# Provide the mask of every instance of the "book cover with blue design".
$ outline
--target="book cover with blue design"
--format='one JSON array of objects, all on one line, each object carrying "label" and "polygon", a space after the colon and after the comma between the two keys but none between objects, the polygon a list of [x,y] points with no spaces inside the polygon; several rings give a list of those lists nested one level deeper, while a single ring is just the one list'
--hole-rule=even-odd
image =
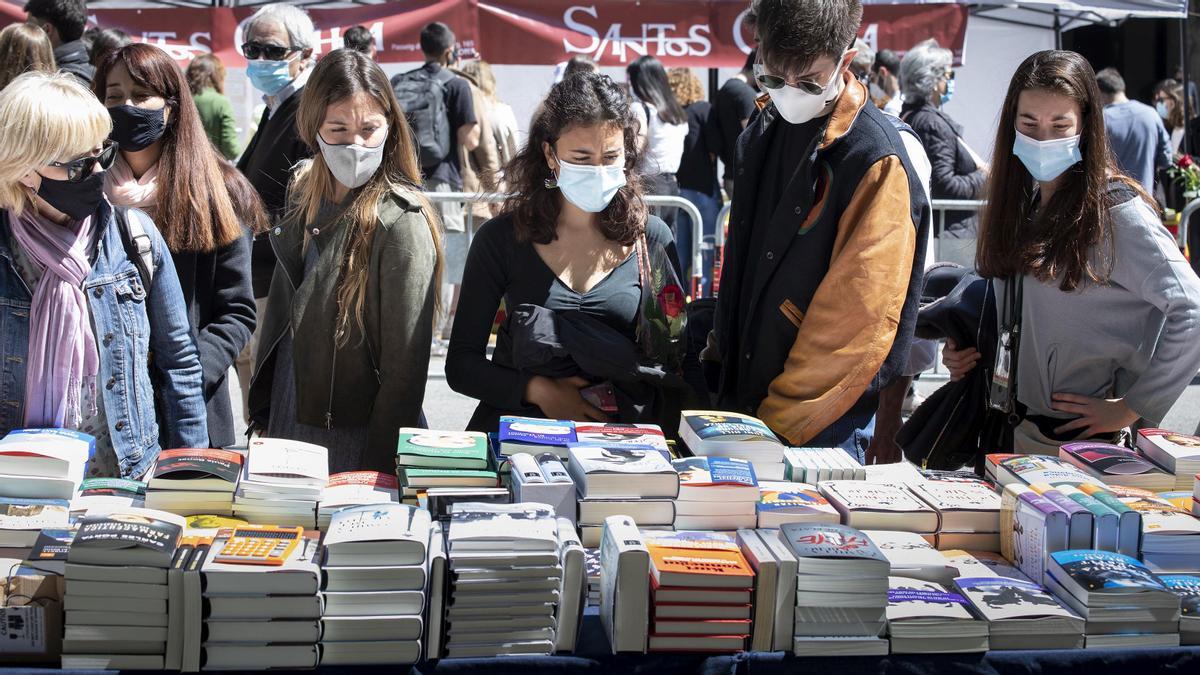
[{"label": "book cover with blue design", "polygon": [[690,457],[671,461],[672,465],[680,475],[680,484],[692,487],[725,486],[749,486],[757,488],[757,481],[753,466],[749,461],[734,458],[712,457]]},{"label": "book cover with blue design", "polygon": [[1068,580],[1060,578],[1055,572],[1059,570],[1082,589],[1088,592],[1159,591],[1167,590],[1161,580],[1142,563],[1135,558],[1114,552],[1091,550],[1069,550],[1050,553],[1052,564],[1051,575],[1061,584]]},{"label": "book cover with blue design", "polygon": [[1181,617],[1200,619],[1200,576],[1190,575],[1164,575],[1159,578],[1169,590],[1181,597]]},{"label": "book cover with blue design", "polygon": [[499,439],[504,455],[522,451],[529,452],[541,449],[556,451],[564,457],[566,446],[577,441],[574,421],[555,420],[510,416],[501,416],[499,428]]}]

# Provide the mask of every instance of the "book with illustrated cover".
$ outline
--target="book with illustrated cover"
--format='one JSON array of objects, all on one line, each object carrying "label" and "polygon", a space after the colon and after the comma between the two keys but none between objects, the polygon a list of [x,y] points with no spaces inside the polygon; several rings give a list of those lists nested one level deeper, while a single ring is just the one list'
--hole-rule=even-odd
[{"label": "book with illustrated cover", "polygon": [[170,565],[185,525],[184,519],[171,513],[146,509],[127,509],[106,514],[82,516],[67,558],[72,563],[99,565],[124,565],[166,568]]},{"label": "book with illustrated cover", "polygon": [[95,438],[87,434],[69,429],[18,429],[10,432],[0,440],[0,475],[69,479],[77,487],[83,479],[85,467],[95,450]]},{"label": "book with illustrated cover", "polygon": [[863,532],[852,527],[838,524],[787,523],[780,527],[781,536],[787,546],[797,559],[797,574],[826,574],[835,572],[839,574],[882,578],[887,576],[890,566],[888,559],[882,552]]},{"label": "book with illustrated cover", "polygon": [[975,619],[968,608],[970,603],[960,593],[948,590],[942,584],[905,577],[891,576],[889,580],[887,618],[889,623],[909,619],[947,618],[952,619],[971,620]]},{"label": "book with illustrated cover", "polygon": [[[1068,524],[1068,548],[1092,548],[1096,541],[1096,515],[1089,510],[1085,502],[1071,497],[1067,494],[1072,490],[1072,486],[1062,486],[1056,488],[1044,483],[1032,483],[1028,488],[1046,499],[1059,509],[1067,514]],[[1075,490],[1079,495],[1084,494]]]},{"label": "book with illustrated cover", "polygon": [[1052,502],[1025,485],[1013,483],[1006,486],[1002,499],[1001,524],[1001,548],[1003,556],[1010,560],[1031,580],[1041,583],[1044,579],[1046,560],[1049,553],[1068,549],[1069,543],[1069,527],[1068,514],[1057,507]]},{"label": "book with illustrated cover", "polygon": [[988,470],[995,472],[994,476],[997,483],[1002,486],[1015,482],[1027,484],[1038,483],[1046,483],[1053,486],[1092,484],[1099,482],[1097,478],[1058,458],[1045,455],[1019,455],[1003,454],[987,456]]},{"label": "book with illustrated cover", "polygon": [[488,468],[490,460],[490,451],[487,436],[479,432],[470,432],[438,431],[406,427],[399,430],[396,460],[397,467],[432,467],[482,470]]},{"label": "book with illustrated cover", "polygon": [[802,483],[794,483],[762,481],[759,485],[759,500],[757,508],[758,528],[777,528],[784,523],[840,523],[840,514],[820,493],[816,487]]},{"label": "book with illustrated cover", "polygon": [[959,577],[953,581],[960,593],[967,598],[983,618],[989,622],[1036,619],[1058,617],[1077,621],[1080,635],[1082,635],[1083,620],[1064,607],[1039,585],[1030,581],[996,576],[983,577]]},{"label": "book with illustrated cover", "polygon": [[679,436],[684,443],[696,456],[735,457],[757,461],[783,462],[784,445],[765,423],[756,418],[729,412],[684,410],[680,421]]},{"label": "book with illustrated cover", "polygon": [[373,471],[351,471],[331,475],[326,485],[318,506],[318,527],[323,531],[327,530],[332,513],[349,506],[372,504],[399,503],[399,483],[396,475]]},{"label": "book with illustrated cover", "polygon": [[819,490],[842,515],[843,523],[861,529],[893,530],[932,534],[938,530],[939,518],[936,511],[899,484],[875,483],[864,481],[829,481],[818,485]]},{"label": "book with illustrated cover", "polygon": [[749,461],[743,459],[720,457],[689,457],[672,461],[671,464],[678,473],[680,487],[678,497],[678,501],[738,501],[757,502],[759,493],[754,467]]},{"label": "book with illustrated cover", "polygon": [[1190,490],[1192,486],[1192,477],[1200,472],[1200,437],[1170,431],[1163,429],[1140,429],[1138,433],[1136,445],[1140,453],[1158,466],[1175,476],[1174,490]]},{"label": "book with illustrated cover", "polygon": [[583,445],[595,445],[611,447],[633,447],[658,451],[669,461],[671,457],[665,434],[659,426],[651,424],[625,424],[613,423],[601,424],[580,422],[575,424],[576,442]]},{"label": "book with illustrated cover", "polygon": [[149,490],[170,489],[224,492],[231,493],[235,490],[242,471],[244,459],[239,452],[217,449],[169,449],[161,452],[150,472]]},{"label": "book with illustrated cover", "polygon": [[1172,489],[1175,484],[1174,476],[1165,472],[1153,463],[1138,455],[1135,451],[1116,445],[1092,442],[1066,443],[1060,447],[1059,454],[1060,459],[1077,467],[1108,485],[1119,485],[1142,488],[1158,491]]},{"label": "book with illustrated cover", "polygon": [[67,527],[69,512],[69,501],[60,499],[24,499],[0,497],[0,547],[26,548],[33,545],[42,529],[60,529]]},{"label": "book with illustrated cover", "polygon": [[1157,493],[1158,497],[1167,501],[1182,510],[1189,513],[1196,514],[1194,494],[1189,490],[1187,491],[1170,491]]},{"label": "book with illustrated cover", "polygon": [[384,503],[348,507],[333,514],[323,542],[326,549],[325,566],[391,566],[420,564],[425,560],[431,522],[429,511],[397,503]]},{"label": "book with illustrated cover", "polygon": [[569,449],[568,471],[577,488],[580,497],[586,499],[621,498],[675,498],[679,491],[679,477],[674,467],[658,450],[625,445],[609,446],[572,444]]},{"label": "book with illustrated cover", "polygon": [[531,503],[504,504],[467,502],[454,504],[451,508],[451,516],[447,539],[450,557],[459,552],[504,550],[509,551],[558,551],[557,521],[553,509],[547,505]]},{"label": "book with illustrated cover", "polygon": [[1002,555],[994,552],[983,551],[947,550],[939,552],[947,559],[948,564],[957,571],[958,577],[986,577],[999,576],[1024,581],[1030,581],[1029,577],[1022,572],[1010,561]]},{"label": "book with illustrated cover", "polygon": [[651,575],[657,585],[671,587],[748,589],[753,587],[754,572],[745,558],[735,537],[727,533],[699,531],[657,532],[642,532],[643,539],[651,558]]},{"label": "book with illustrated cover", "polygon": [[435,487],[496,487],[499,479],[494,471],[469,469],[417,468],[404,467],[399,469],[399,478],[407,496],[410,489]]},{"label": "book with illustrated cover", "polygon": [[966,598],[940,584],[903,577],[892,576],[888,581],[886,618],[892,653],[954,653],[987,651],[988,647],[988,622],[976,619],[969,609],[970,605]]},{"label": "book with illustrated cover", "polygon": [[1179,596],[1181,604],[1180,613],[1180,644],[1189,646],[1200,645],[1200,576],[1190,575],[1162,575],[1160,578],[1168,589]]},{"label": "book with illustrated cover", "polygon": [[521,452],[532,453],[547,451],[554,452],[565,459],[568,445],[577,441],[574,422],[564,420],[553,420],[512,416],[501,416],[498,437],[500,450],[505,456]]},{"label": "book with illustrated cover", "polygon": [[328,450],[321,446],[292,440],[273,438],[256,438],[249,442],[242,487],[242,491],[286,492],[319,498],[328,480]]},{"label": "book with illustrated cover", "polygon": [[88,512],[98,513],[127,508],[143,508],[147,484],[141,481],[116,478],[86,478],[81,484],[79,494],[72,499],[70,504],[71,516],[76,517]]},{"label": "book with illustrated cover", "polygon": [[1131,509],[1141,514],[1143,535],[1200,535],[1200,521],[1188,511],[1150,491],[1131,487],[1113,485],[1107,490]]},{"label": "book with illustrated cover", "polygon": [[72,541],[77,530],[73,527],[58,529],[44,529],[38,535],[24,564],[36,569],[63,575]]},{"label": "book with illustrated cover", "polygon": [[864,530],[863,532],[879,549],[889,561],[890,575],[915,578],[943,584],[952,583],[957,571],[949,564],[944,556],[932,546],[920,535],[914,533],[883,530]]},{"label": "book with illustrated cover", "polygon": [[1179,600],[1163,583],[1160,578],[1135,558],[1118,553],[1092,550],[1070,550],[1051,553],[1047,573],[1047,585],[1057,592],[1061,589],[1060,597],[1066,601],[1076,601],[1071,605],[1089,609],[1094,607],[1115,606],[1119,607],[1160,606],[1165,601],[1168,605],[1173,601],[1176,612],[1179,608]]}]

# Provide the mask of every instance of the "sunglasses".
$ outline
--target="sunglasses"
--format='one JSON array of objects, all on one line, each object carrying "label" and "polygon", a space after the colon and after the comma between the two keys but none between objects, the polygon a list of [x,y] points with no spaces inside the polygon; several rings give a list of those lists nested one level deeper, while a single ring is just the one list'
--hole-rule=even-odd
[{"label": "sunglasses", "polygon": [[80,182],[93,174],[94,169],[98,166],[101,171],[107,171],[114,163],[119,146],[111,140],[105,142],[102,149],[98,154],[80,158],[67,162],[50,162],[48,166],[66,169],[68,182]]},{"label": "sunglasses", "polygon": [[288,47],[272,44],[267,44],[256,42],[246,42],[241,47],[243,54],[249,60],[265,59],[270,60],[283,60],[289,53],[300,50],[295,47]]}]

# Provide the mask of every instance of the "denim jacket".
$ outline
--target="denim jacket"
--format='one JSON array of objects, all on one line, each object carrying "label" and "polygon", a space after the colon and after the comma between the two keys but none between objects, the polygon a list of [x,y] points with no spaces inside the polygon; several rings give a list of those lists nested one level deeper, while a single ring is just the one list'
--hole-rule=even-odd
[{"label": "denim jacket", "polygon": [[[141,476],[156,461],[160,448],[155,396],[160,396],[166,438],[173,447],[208,448],[205,402],[202,393],[202,370],[177,275],[166,244],[155,228],[146,228],[152,240],[155,272],[149,292],[144,288],[138,270],[126,254],[112,207],[105,202],[96,216],[108,222],[98,240],[94,263],[84,285],[100,357],[97,383],[122,477]],[[32,291],[20,277],[13,262],[12,237],[7,211],[0,211],[0,435],[23,426],[25,389]],[[151,352],[157,374],[156,383],[152,385],[149,365]]]}]

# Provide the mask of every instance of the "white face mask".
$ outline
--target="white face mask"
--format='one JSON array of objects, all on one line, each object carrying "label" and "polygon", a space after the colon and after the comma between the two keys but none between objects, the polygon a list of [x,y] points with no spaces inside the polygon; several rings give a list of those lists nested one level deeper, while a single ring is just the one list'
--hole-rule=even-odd
[{"label": "white face mask", "polygon": [[598,213],[605,209],[619,190],[627,183],[623,164],[599,166],[571,164],[560,159],[557,180],[557,185],[566,199],[585,212]]},{"label": "white face mask", "polygon": [[326,143],[318,133],[317,138],[324,161],[336,180],[350,189],[355,189],[367,183],[381,166],[383,150],[386,144],[386,137],[377,147],[368,147],[355,144],[337,145]]},{"label": "white face mask", "polygon": [[[840,58],[838,66],[820,94],[814,95],[787,84],[777,89],[763,87],[770,97],[783,119],[792,124],[803,124],[819,116],[841,93],[841,84],[838,80],[842,71]],[[756,66],[757,71],[762,66]]]},{"label": "white face mask", "polygon": [[1031,175],[1037,181],[1048,182],[1057,178],[1070,168],[1083,159],[1079,148],[1080,134],[1064,138],[1039,141],[1017,131],[1014,140],[1013,154],[1024,164]]}]

